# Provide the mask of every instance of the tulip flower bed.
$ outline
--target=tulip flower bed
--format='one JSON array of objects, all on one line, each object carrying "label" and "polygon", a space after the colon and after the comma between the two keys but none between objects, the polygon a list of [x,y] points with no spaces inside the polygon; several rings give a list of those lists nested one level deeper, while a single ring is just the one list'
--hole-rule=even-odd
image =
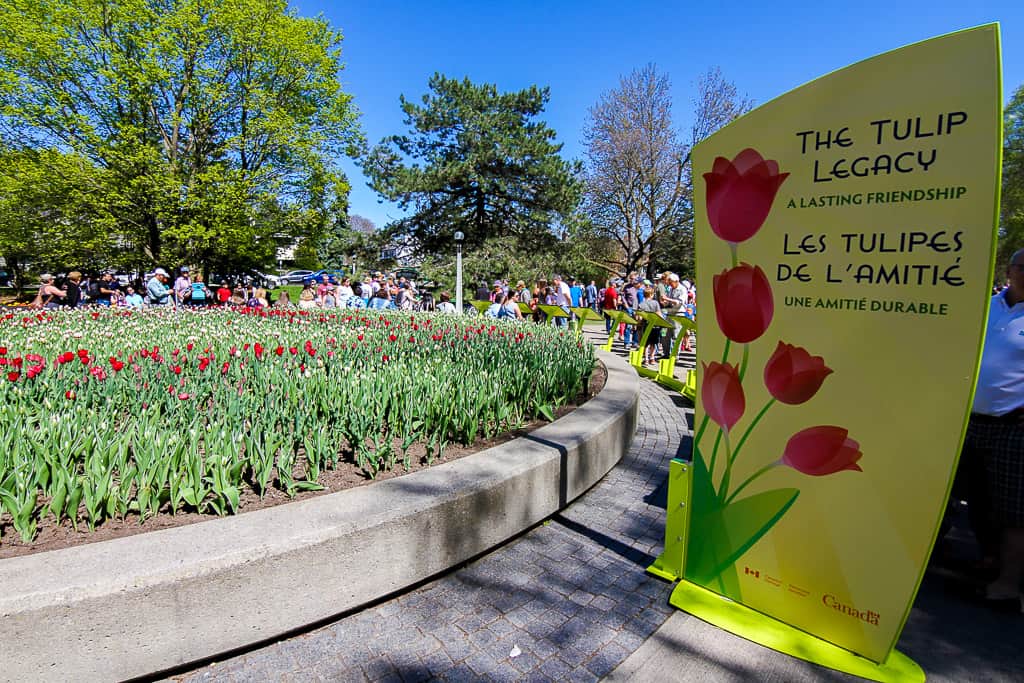
[{"label": "tulip flower bed", "polygon": [[320,475],[346,461],[355,463],[368,477],[409,463],[414,444],[429,464],[450,444],[466,444],[513,429],[540,415],[550,419],[557,407],[584,391],[595,363],[593,347],[555,328],[423,314],[337,314],[242,309],[238,311],[166,312],[83,311],[7,315],[0,320],[0,532],[13,529],[25,543],[35,536],[40,521],[94,528],[104,520],[185,511],[223,515],[237,512],[245,495],[320,489]]}]

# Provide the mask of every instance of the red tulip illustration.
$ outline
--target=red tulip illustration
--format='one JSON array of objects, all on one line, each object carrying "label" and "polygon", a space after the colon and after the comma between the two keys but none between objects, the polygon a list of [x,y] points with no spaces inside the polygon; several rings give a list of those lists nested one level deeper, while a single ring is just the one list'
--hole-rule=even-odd
[{"label": "red tulip illustration", "polygon": [[801,431],[791,437],[787,443],[782,457],[779,462],[807,475],[822,476],[845,470],[863,471],[857,462],[862,456],[858,442],[848,437],[848,430],[837,426],[815,426]]},{"label": "red tulip illustration", "polygon": [[778,164],[773,160],[765,160],[755,149],[747,148],[740,152],[731,162],[723,157],[716,157],[712,172],[703,174],[706,184],[706,203],[709,222],[714,233],[722,239],[733,244],[745,241],[758,232],[767,217],[779,188],[789,174],[779,172]]},{"label": "red tulip illustration", "polygon": [[704,371],[701,383],[701,401],[707,416],[725,430],[731,429],[742,416],[745,409],[745,399],[738,371],[740,367],[725,363],[714,362],[704,365]]},{"label": "red tulip illustration", "polygon": [[713,294],[715,311],[719,327],[727,338],[738,343],[747,343],[759,338],[765,331],[773,318],[774,306],[771,288],[767,277],[760,267],[742,263],[713,277]]},{"label": "red tulip illustration", "polygon": [[780,341],[775,351],[768,361],[764,370],[764,382],[771,396],[784,404],[797,405],[806,402],[816,394],[826,377],[834,371],[826,367],[823,358],[819,356],[812,356],[803,348],[788,344]]}]

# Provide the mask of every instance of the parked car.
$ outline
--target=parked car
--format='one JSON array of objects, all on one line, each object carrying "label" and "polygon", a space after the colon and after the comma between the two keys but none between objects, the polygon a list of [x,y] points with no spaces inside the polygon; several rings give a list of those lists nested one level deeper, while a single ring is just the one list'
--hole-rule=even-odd
[{"label": "parked car", "polygon": [[318,282],[328,281],[336,284],[341,282],[342,278],[347,276],[345,272],[340,270],[323,269],[312,273],[303,279],[303,283],[307,281]]},{"label": "parked car", "polygon": [[308,278],[314,274],[314,271],[308,270],[292,270],[279,277],[280,282],[283,284],[301,284]]},{"label": "parked car", "polygon": [[243,270],[227,274],[220,274],[214,273],[209,275],[206,279],[208,285],[211,283],[218,284],[222,283],[235,284],[247,287],[253,286],[268,289],[273,289],[285,283],[278,276],[264,273],[254,270]]},{"label": "parked car", "polygon": [[256,276],[258,286],[262,286],[267,289],[273,289],[280,286],[282,283],[280,277],[275,275],[263,273],[258,271],[253,271],[253,275]]}]

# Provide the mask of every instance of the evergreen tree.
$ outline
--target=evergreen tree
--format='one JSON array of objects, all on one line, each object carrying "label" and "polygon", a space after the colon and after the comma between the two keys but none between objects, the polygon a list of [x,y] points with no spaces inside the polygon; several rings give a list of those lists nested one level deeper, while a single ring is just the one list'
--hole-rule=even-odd
[{"label": "evergreen tree", "polygon": [[552,228],[576,206],[578,200],[577,165],[562,159],[554,131],[537,119],[549,98],[548,89],[533,87],[517,92],[500,93],[493,84],[476,85],[467,79],[457,81],[436,73],[429,81],[430,92],[422,97],[422,105],[400,98],[408,134],[389,136],[374,148],[362,164],[374,190],[413,214],[387,226],[391,235],[419,253],[450,251],[454,232],[463,231],[467,248],[477,247],[490,238],[508,238],[525,247],[548,246],[553,240]]}]

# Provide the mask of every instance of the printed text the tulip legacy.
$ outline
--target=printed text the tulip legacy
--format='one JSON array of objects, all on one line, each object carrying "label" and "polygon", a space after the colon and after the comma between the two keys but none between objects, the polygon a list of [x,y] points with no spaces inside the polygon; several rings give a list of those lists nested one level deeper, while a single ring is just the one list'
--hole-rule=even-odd
[{"label": "printed text the tulip legacy", "polygon": [[[855,156],[846,155],[827,161],[817,157],[813,159],[812,177],[815,183],[819,183],[884,175],[926,172],[938,161],[939,151],[937,147],[921,149],[907,149],[897,153],[866,153]],[[968,121],[968,115],[964,110],[932,115],[900,118],[883,118],[870,121],[864,128],[866,144],[876,147],[901,142],[915,142],[924,139],[955,135]],[[837,148],[847,150],[856,144],[850,126],[834,129],[800,131],[795,134],[799,141],[802,155],[831,151]]]}]

